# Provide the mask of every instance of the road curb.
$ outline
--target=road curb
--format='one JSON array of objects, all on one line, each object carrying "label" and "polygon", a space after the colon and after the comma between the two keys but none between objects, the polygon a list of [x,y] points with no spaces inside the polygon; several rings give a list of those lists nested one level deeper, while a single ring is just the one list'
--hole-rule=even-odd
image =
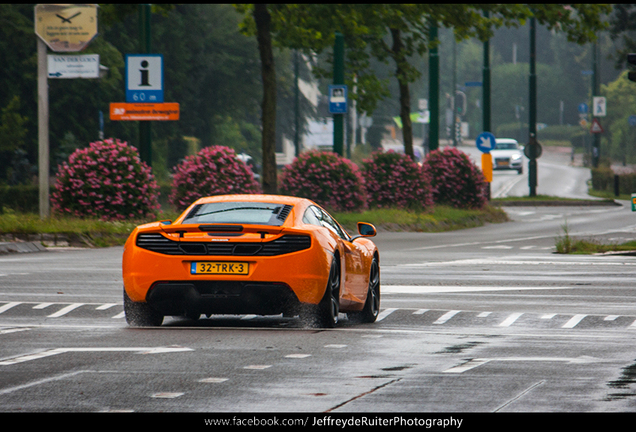
[{"label": "road curb", "polygon": [[39,242],[8,242],[4,243],[0,243],[0,254],[28,253],[48,251],[46,250],[48,249]]},{"label": "road curb", "polygon": [[560,200],[534,201],[520,200],[518,201],[491,201],[491,206],[522,206],[526,207],[545,206],[557,207],[562,206],[621,206],[624,205],[614,200]]}]

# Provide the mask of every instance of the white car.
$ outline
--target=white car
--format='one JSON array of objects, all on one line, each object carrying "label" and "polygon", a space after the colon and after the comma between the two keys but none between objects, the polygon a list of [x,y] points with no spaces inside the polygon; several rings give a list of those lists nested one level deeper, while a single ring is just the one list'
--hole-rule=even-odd
[{"label": "white car", "polygon": [[498,138],[496,141],[496,145],[495,149],[491,150],[490,153],[492,157],[493,166],[493,170],[517,170],[518,174],[522,174],[523,170],[523,149],[515,139],[503,138]]}]

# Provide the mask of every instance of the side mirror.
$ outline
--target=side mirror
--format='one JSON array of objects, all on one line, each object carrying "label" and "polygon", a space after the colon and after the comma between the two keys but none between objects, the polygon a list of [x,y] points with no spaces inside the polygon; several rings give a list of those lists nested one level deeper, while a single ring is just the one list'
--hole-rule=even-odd
[{"label": "side mirror", "polygon": [[358,238],[363,237],[372,237],[376,235],[377,233],[376,229],[372,224],[364,222],[358,222],[357,225],[359,235],[352,238],[352,242],[353,241]]}]

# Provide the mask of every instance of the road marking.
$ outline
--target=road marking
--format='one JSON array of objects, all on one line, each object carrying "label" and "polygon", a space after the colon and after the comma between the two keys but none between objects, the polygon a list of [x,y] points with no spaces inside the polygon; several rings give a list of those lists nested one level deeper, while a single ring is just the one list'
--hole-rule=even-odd
[{"label": "road marking", "polygon": [[585,314],[577,314],[572,317],[567,323],[562,326],[562,328],[573,328],[582,320],[588,315]]},{"label": "road marking", "polygon": [[380,313],[376,319],[376,322],[378,322],[384,319],[392,313],[398,309],[396,308],[388,308],[386,309]]},{"label": "road marking", "polygon": [[526,362],[533,362],[537,361],[546,362],[564,362],[574,364],[578,364],[591,363],[600,361],[599,359],[587,356],[582,356],[573,358],[559,357],[526,357],[494,358],[482,358],[472,359],[462,364],[443,371],[443,373],[462,373],[487,363],[494,361]]},{"label": "road marking", "polygon": [[414,312],[413,311],[413,315],[421,315],[428,311],[428,309],[419,309]]},{"label": "road marking", "polygon": [[311,354],[290,354],[283,357],[288,358],[293,358],[297,359],[306,358],[311,356]]},{"label": "road marking", "polygon": [[41,310],[46,308],[54,304],[55,303],[41,303],[34,306],[33,305],[33,309],[37,310]]},{"label": "road marking", "polygon": [[505,291],[540,290],[549,290],[572,289],[575,287],[557,286],[523,287],[512,286],[508,287],[480,286],[426,286],[404,285],[384,285],[382,288],[382,294],[421,294],[440,293],[463,292],[474,292]]},{"label": "road marking", "polygon": [[437,320],[432,324],[443,324],[445,323],[454,316],[460,312],[460,310],[451,310],[443,315]]},{"label": "road marking", "polygon": [[205,383],[221,383],[229,380],[229,378],[211,377],[209,378],[205,378],[198,380],[198,382]]},{"label": "road marking", "polygon": [[345,344],[330,344],[323,346],[326,348],[344,348],[348,346]]},{"label": "road marking", "polygon": [[111,308],[117,306],[117,303],[108,303],[106,304],[101,305],[97,307],[96,306],[96,310],[106,310]]},{"label": "road marking", "polygon": [[50,318],[55,318],[63,316],[75,309],[80,307],[83,306],[83,303],[73,303],[66,307],[53,314],[47,316]]},{"label": "road marking", "polygon": [[514,246],[501,245],[498,245],[494,246],[485,246],[481,248],[483,249],[512,249],[513,247]]},{"label": "road marking", "polygon": [[108,347],[102,348],[60,348],[52,349],[40,352],[16,357],[0,361],[0,365],[11,365],[39,359],[56,355],[73,352],[77,353],[82,352],[137,352],[140,354],[146,354],[169,353],[175,352],[194,351],[190,348],[180,347],[153,347],[149,348],[139,347],[118,347],[112,348]]},{"label": "road marking", "polygon": [[617,315],[609,315],[604,318],[604,321],[613,321],[620,317]]},{"label": "road marking", "polygon": [[21,302],[10,302],[1,307],[0,308],[0,314],[12,308],[21,304]]},{"label": "road marking", "polygon": [[479,318],[483,318],[487,317],[492,313],[490,312],[483,312],[478,315]]},{"label": "road marking", "polygon": [[554,313],[551,313],[553,314],[546,314],[541,316],[541,319],[551,319],[558,314]]},{"label": "road marking", "polygon": [[513,313],[501,323],[498,325],[501,327],[508,327],[514,323],[517,319],[523,315],[523,313]]},{"label": "road marking", "polygon": [[152,398],[162,398],[171,399],[179,397],[185,394],[186,393],[178,392],[159,392],[161,393],[156,393],[151,395]]},{"label": "road marking", "polygon": [[271,367],[273,365],[247,365],[249,366],[245,366],[244,369],[257,370],[263,370]]}]

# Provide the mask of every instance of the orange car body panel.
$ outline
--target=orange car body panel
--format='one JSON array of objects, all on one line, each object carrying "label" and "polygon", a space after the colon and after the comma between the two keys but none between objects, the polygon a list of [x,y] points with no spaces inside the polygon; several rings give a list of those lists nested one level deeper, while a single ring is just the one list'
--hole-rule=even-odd
[{"label": "orange car body panel", "polygon": [[[156,222],[138,226],[133,231],[125,244],[122,265],[124,288],[133,302],[145,302],[149,292],[157,282],[184,281],[244,281],[286,284],[301,303],[319,304],[325,292],[331,263],[336,253],[340,258],[341,272],[340,307],[343,312],[361,310],[367,297],[371,260],[379,254],[373,242],[365,238],[359,238],[352,242],[341,238],[329,229],[303,222],[303,217],[309,206],[318,206],[310,200],[285,196],[267,195],[228,195],[201,198],[191,205],[171,224]],[[198,225],[185,225],[181,223],[195,205],[223,201],[230,202],[261,202],[293,205],[291,211],[281,226],[243,224],[242,236],[216,234],[211,238],[208,232],[201,231]],[[136,243],[137,235],[150,233],[159,234],[167,239],[180,243],[197,242],[268,242],[290,234],[311,235],[311,246],[304,250],[272,256],[168,255],[141,248]],[[191,274],[192,262],[249,263],[249,272],[243,275]]]}]

